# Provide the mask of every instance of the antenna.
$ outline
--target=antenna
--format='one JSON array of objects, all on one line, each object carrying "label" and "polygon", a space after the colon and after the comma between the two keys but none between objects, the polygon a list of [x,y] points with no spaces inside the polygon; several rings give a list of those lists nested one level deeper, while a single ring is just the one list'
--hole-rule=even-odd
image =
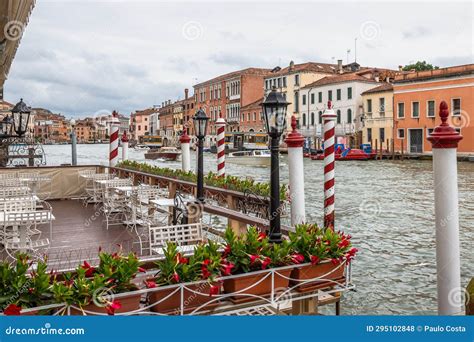
[{"label": "antenna", "polygon": [[347,49],[347,64],[349,64],[349,57],[351,50],[349,49]]},{"label": "antenna", "polygon": [[357,62],[357,36],[354,41],[354,62]]}]

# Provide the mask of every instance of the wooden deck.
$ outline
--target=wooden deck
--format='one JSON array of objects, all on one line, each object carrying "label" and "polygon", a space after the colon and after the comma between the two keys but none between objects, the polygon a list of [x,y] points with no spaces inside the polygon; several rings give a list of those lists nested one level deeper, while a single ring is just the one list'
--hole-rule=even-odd
[{"label": "wooden deck", "polygon": [[[55,218],[52,225],[52,237],[49,248],[37,252],[48,256],[49,264],[53,264],[56,269],[68,269],[76,266],[86,260],[91,261],[96,259],[99,248],[108,251],[117,251],[121,245],[125,252],[130,251],[136,251],[139,255],[139,240],[137,234],[129,229],[125,226],[111,226],[107,231],[104,219],[104,217],[99,208],[89,204],[86,208],[80,200],[55,200],[49,202],[53,209],[53,214]],[[48,224],[38,227],[42,231],[41,238],[50,237],[50,229]],[[6,259],[6,253],[3,251],[0,255]],[[143,230],[138,232],[142,234]]]}]

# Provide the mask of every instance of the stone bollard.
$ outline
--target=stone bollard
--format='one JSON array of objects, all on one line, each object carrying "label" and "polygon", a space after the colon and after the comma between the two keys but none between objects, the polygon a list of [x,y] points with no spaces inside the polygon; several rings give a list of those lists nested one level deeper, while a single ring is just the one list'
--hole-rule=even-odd
[{"label": "stone bollard", "polygon": [[438,297],[438,315],[450,315],[459,314],[462,310],[463,303],[455,298],[461,298],[464,291],[461,287],[460,264],[459,220],[458,203],[457,164],[457,146],[462,137],[456,130],[447,123],[449,112],[447,103],[443,100],[440,105],[440,111],[441,125],[437,126],[427,139],[431,142],[433,150],[433,163],[435,206],[436,238],[437,287]]},{"label": "stone bollard", "polygon": [[305,211],[305,202],[304,179],[304,166],[303,153],[304,137],[296,129],[296,117],[292,115],[291,122],[292,132],[286,137],[285,142],[288,148],[289,183],[291,206],[291,226],[302,223],[306,222]]}]

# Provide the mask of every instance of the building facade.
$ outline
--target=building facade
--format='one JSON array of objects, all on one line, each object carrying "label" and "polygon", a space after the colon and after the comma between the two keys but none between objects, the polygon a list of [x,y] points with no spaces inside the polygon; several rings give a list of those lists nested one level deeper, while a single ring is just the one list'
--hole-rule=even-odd
[{"label": "building facade", "polygon": [[411,153],[431,153],[431,144],[426,140],[431,131],[441,123],[439,116],[439,106],[442,100],[447,102],[450,113],[449,123],[457,129],[463,137],[459,144],[458,153],[474,154],[474,98],[473,94],[474,86],[474,64],[443,68],[435,70],[402,74],[396,76],[393,84],[394,88],[394,98],[395,116],[394,120],[395,144],[395,150]]},{"label": "building facade", "polygon": [[130,133],[133,140],[139,142],[141,137],[148,135],[150,135],[150,117],[153,113],[157,113],[158,109],[154,108],[149,108],[144,110],[139,110],[134,113],[130,114]]},{"label": "building facade", "polygon": [[362,93],[363,111],[362,136],[362,143],[369,144],[374,148],[380,148],[380,142],[382,142],[382,147],[385,149],[392,149],[393,129],[393,88],[392,84],[384,82],[383,84],[368,90]]}]

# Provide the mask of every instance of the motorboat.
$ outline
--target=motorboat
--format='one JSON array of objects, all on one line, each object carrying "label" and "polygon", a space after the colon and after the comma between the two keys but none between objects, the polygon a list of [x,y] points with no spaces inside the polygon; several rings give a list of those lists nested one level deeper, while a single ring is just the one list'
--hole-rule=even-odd
[{"label": "motorboat", "polygon": [[[373,155],[367,153],[360,149],[355,149],[347,148],[343,150],[336,151],[335,155],[335,159],[336,161],[340,160],[344,161],[353,160],[366,160],[373,159]],[[323,160],[324,158],[324,154],[318,154],[316,155],[312,155],[309,157],[313,160]]]},{"label": "motorboat", "polygon": [[156,160],[158,159],[166,161],[176,161],[181,154],[181,151],[174,147],[162,147],[160,148],[153,148],[144,154],[145,159]]},{"label": "motorboat", "polygon": [[143,151],[148,150],[151,148],[147,146],[142,144],[137,144],[136,146],[135,144],[134,150],[139,151]]},{"label": "motorboat", "polygon": [[250,150],[248,151],[240,151],[229,153],[226,157],[226,161],[230,163],[234,163],[243,165],[258,166],[270,166],[271,162],[271,155],[269,150]]}]

